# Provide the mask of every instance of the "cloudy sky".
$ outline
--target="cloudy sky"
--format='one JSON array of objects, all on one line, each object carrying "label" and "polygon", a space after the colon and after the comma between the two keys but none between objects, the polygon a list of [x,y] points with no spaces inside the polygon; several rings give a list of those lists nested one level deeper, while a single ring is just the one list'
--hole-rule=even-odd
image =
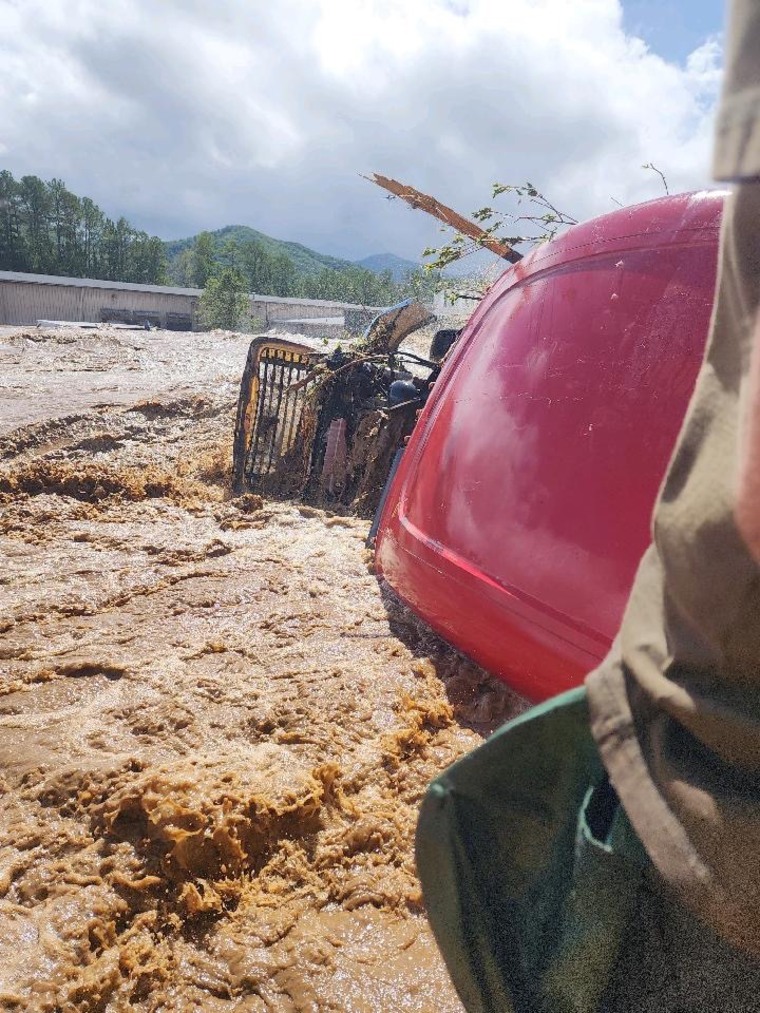
[{"label": "cloudy sky", "polygon": [[247,224],[275,236],[352,259],[387,250],[416,260],[424,246],[442,239],[428,217],[384,196],[358,174],[375,170],[412,184],[467,213],[489,201],[491,183],[531,181],[579,219],[662,193],[660,179],[640,166],[653,161],[666,175],[672,191],[708,185],[713,114],[720,84],[724,9],[717,0],[482,0],[0,0],[0,169],[64,179],[75,192],[93,197],[104,210],[168,239],[230,224]]}]

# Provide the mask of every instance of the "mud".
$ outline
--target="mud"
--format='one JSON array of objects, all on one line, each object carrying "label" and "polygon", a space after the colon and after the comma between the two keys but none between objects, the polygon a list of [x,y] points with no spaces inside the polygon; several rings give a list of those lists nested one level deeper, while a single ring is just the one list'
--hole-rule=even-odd
[{"label": "mud", "polygon": [[442,1011],[460,1010],[426,923],[412,857],[416,811],[427,781],[520,707],[505,689],[445,647],[376,584],[364,544],[368,522],[228,491],[232,425],[247,339],[226,335],[14,331],[0,335],[3,395],[0,413],[0,536],[5,564],[0,575],[0,1009],[56,1011]]}]

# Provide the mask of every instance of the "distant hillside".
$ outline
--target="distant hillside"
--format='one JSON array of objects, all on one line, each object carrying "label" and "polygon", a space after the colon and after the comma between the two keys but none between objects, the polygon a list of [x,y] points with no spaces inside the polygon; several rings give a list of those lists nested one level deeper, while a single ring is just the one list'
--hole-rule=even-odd
[{"label": "distant hillside", "polygon": [[[390,270],[394,282],[402,281],[413,271],[418,270],[420,265],[390,253],[375,254],[354,262],[320,253],[298,243],[279,240],[244,225],[233,225],[210,232],[220,250],[229,241],[241,244],[256,240],[264,247],[269,254],[283,253],[292,261],[298,274],[313,274],[325,269],[342,270],[352,266],[357,266],[377,274]],[[196,235],[182,239],[167,241],[163,244],[170,264],[175,261],[182,252],[193,246]]]},{"label": "distant hillside", "polygon": [[397,282],[402,281],[412,272],[419,269],[420,265],[409,260],[390,253],[371,255],[355,262],[359,266],[378,274],[390,269],[393,280]]},{"label": "distant hillside", "polygon": [[298,243],[278,240],[247,226],[237,225],[164,243],[169,275],[174,284],[186,287],[204,288],[211,277],[226,269],[233,268],[248,291],[282,297],[292,296],[300,298],[338,300],[370,306],[390,305],[412,295],[419,298],[426,292],[431,298],[438,285],[436,277],[424,274],[418,265],[391,254],[373,255],[357,263],[320,253]]},{"label": "distant hillside", "polygon": [[[351,266],[351,262],[317,252],[297,243],[278,240],[247,226],[241,225],[234,225],[215,230],[211,233],[220,249],[229,241],[241,244],[257,240],[269,254],[284,254],[291,259],[298,274],[314,274],[326,268],[339,270]],[[171,264],[183,251],[192,247],[196,237],[192,236],[184,239],[165,242],[165,250]]]}]

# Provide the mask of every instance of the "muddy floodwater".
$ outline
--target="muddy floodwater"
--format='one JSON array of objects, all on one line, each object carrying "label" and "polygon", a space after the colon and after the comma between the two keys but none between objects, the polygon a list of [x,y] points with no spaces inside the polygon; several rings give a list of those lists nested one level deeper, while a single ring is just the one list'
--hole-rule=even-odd
[{"label": "muddy floodwater", "polygon": [[247,495],[232,499],[227,488],[234,409],[248,341],[237,335],[0,328],[0,986],[0,1009],[23,1011],[397,1011],[460,1010],[426,923],[412,854],[416,811],[427,781],[509,716],[519,705],[506,689],[445,647],[377,584],[364,543],[369,522]]}]

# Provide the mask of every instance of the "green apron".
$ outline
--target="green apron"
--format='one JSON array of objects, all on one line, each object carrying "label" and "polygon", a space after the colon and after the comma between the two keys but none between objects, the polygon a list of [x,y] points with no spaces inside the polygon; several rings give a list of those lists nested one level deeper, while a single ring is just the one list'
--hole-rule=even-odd
[{"label": "green apron", "polygon": [[552,700],[513,720],[433,782],[422,805],[417,834],[417,861],[430,922],[459,995],[469,1012],[596,1011],[609,983],[624,932],[635,909],[647,859],[605,775],[590,730],[584,689],[577,689]]}]

